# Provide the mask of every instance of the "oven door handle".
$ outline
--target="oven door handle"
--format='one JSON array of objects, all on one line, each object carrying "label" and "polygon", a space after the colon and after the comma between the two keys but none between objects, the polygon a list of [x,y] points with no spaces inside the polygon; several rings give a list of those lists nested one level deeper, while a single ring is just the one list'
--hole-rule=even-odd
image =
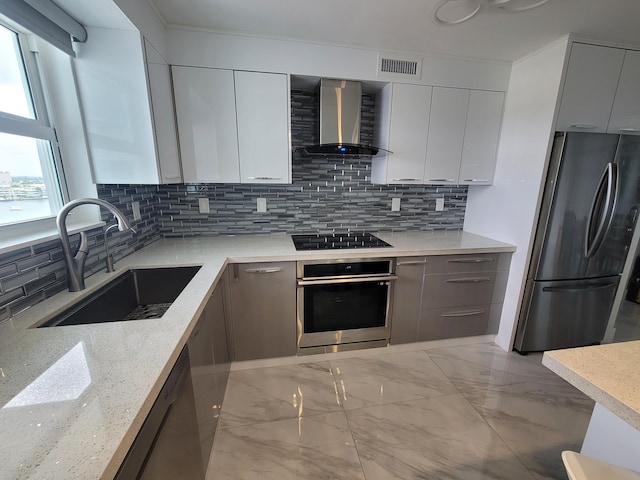
[{"label": "oven door handle", "polygon": [[331,279],[297,280],[297,286],[300,287],[315,285],[340,284],[351,283],[376,282],[382,282],[393,281],[398,279],[398,275],[384,275],[386,276],[370,277],[352,277],[340,279],[335,278]]}]

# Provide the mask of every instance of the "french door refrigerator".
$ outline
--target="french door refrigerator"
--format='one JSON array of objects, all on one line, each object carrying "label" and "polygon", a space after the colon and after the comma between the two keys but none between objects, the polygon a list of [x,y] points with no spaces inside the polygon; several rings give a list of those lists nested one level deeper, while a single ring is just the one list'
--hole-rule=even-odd
[{"label": "french door refrigerator", "polygon": [[640,137],[625,135],[563,132],[555,136],[527,281],[515,339],[514,348],[522,353],[597,344],[603,338],[633,234],[640,203]]}]

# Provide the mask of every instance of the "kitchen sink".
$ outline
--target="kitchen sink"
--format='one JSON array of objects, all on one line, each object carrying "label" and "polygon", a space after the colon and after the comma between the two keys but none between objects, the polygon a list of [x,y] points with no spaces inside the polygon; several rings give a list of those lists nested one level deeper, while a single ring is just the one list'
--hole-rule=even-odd
[{"label": "kitchen sink", "polygon": [[158,318],[162,317],[165,312],[199,270],[199,266],[193,267],[183,267],[140,269],[133,269],[118,277],[99,289],[87,298],[37,327],[44,327],[63,326]]}]

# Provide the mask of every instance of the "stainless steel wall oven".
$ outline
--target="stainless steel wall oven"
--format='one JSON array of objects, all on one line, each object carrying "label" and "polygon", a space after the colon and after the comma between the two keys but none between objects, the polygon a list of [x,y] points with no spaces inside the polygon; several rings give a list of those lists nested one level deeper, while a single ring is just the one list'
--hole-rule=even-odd
[{"label": "stainless steel wall oven", "polygon": [[297,261],[297,341],[299,353],[308,353],[329,352],[386,345],[388,343],[390,328],[390,315],[393,293],[392,282],[397,279],[395,272],[395,259],[384,258],[321,261]]}]

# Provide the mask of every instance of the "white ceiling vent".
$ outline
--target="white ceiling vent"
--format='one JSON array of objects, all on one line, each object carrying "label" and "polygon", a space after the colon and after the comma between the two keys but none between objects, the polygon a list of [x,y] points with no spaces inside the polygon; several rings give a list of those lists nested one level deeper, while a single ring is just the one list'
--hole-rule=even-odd
[{"label": "white ceiling vent", "polygon": [[385,53],[378,53],[378,61],[377,74],[378,76],[398,78],[409,78],[420,79],[421,75],[422,57],[407,56]]}]

